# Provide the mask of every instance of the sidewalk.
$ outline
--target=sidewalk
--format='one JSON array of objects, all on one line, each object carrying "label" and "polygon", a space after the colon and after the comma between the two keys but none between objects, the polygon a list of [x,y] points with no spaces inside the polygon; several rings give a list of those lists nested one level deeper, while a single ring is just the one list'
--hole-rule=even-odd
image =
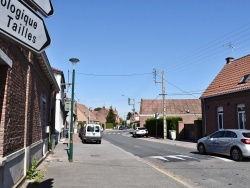
[{"label": "sidewalk", "polygon": [[[118,188],[137,187],[179,187],[188,187],[168,176],[155,167],[149,164],[147,164],[141,159],[115,146],[104,140],[102,140],[102,144],[91,143],[83,144],[77,134],[74,134],[73,153],[73,162],[69,163],[67,154],[68,146],[68,141],[66,140],[57,144],[53,154],[50,154],[41,164],[38,168],[44,170],[45,170],[45,176],[42,182],[36,185],[35,186],[27,182],[21,188],[31,188],[35,187],[46,188],[57,187],[55,188],[68,187],[105,188],[120,187]],[[160,142],[164,142],[170,144],[182,145],[184,144],[178,141],[148,138],[148,140]],[[187,143],[187,146],[192,147],[196,143]]]}]

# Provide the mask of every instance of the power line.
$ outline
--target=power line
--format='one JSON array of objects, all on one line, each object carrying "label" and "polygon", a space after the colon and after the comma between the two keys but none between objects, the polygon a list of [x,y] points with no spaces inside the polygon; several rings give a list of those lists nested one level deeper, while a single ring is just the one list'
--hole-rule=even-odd
[{"label": "power line", "polygon": [[112,74],[114,75],[110,74],[106,74],[108,75],[103,74],[97,75],[99,74],[90,74],[82,73],[78,73],[76,74],[81,74],[85,76],[89,76],[104,77],[122,77],[137,76],[142,76],[152,74],[152,72],[148,73],[141,73],[127,74]]},{"label": "power line", "polygon": [[[171,62],[175,62],[168,66],[168,73],[170,68],[171,69],[175,70],[175,67],[178,66],[178,67],[184,64],[185,65],[187,61],[197,60],[198,57],[202,57],[202,56],[215,51],[221,48],[223,45],[218,46],[219,44],[223,44],[224,43],[230,39],[231,42],[236,42],[243,38],[244,39],[243,41],[240,41],[240,43],[245,42],[249,40],[248,38],[244,38],[245,37],[249,35],[249,33],[248,33],[244,35],[241,35],[247,31],[249,31],[250,27],[247,28],[235,34],[230,36],[230,33],[231,34],[238,30],[247,25],[249,25],[249,23],[246,24],[238,28],[227,34],[226,34],[212,42],[208,43],[209,44],[208,46],[206,45],[195,50],[191,51],[191,55],[189,52],[187,55],[180,56],[169,61]],[[214,55],[223,51],[225,50],[220,50],[219,52],[215,53],[212,54],[213,56]],[[239,36],[239,35],[241,36],[235,39],[235,36]],[[183,60],[181,59],[185,59],[185,61],[186,62],[182,63]],[[207,52],[207,50],[211,49],[211,48],[213,49]],[[225,36],[229,36],[230,37],[225,38]],[[215,42],[219,40],[220,40],[219,42],[215,43]],[[176,62],[180,62],[181,60],[181,64]],[[211,56],[211,53],[210,55],[208,56]],[[163,64],[166,65],[166,64],[167,63]],[[200,53],[203,52],[205,53]],[[204,59],[203,57],[202,59]],[[214,43],[216,44],[213,44]],[[215,47],[217,48],[214,48]],[[194,58],[191,58],[192,57]]]}]

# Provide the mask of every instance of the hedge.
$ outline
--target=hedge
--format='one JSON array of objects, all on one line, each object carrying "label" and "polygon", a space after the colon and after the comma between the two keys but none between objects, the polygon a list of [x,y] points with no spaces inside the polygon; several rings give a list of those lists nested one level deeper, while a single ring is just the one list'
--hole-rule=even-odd
[{"label": "hedge", "polygon": [[[157,125],[157,137],[159,137],[163,138],[163,119],[162,117],[156,120],[156,119],[152,117],[153,118],[149,118],[146,120],[146,124],[145,126],[148,130],[150,136],[156,136],[156,123]],[[182,121],[182,118],[180,117],[167,117],[167,130],[168,130],[167,134],[167,138],[170,138],[169,130],[176,130],[177,135],[178,133],[178,121]]]},{"label": "hedge", "polygon": [[114,127],[113,123],[106,123],[106,129],[113,129]]}]

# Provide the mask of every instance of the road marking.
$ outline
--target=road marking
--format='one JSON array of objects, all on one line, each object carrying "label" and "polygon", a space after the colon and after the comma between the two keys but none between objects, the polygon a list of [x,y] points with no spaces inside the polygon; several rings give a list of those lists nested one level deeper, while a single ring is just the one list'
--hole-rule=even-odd
[{"label": "road marking", "polygon": [[[182,158],[177,156],[171,155],[165,157],[176,159],[183,160],[183,161],[186,160]],[[183,157],[184,157],[184,156],[183,155]]]},{"label": "road marking", "polygon": [[214,156],[211,157],[216,158],[222,160],[226,162],[235,162],[235,161],[228,159]]},{"label": "road marking", "polygon": [[153,156],[149,158],[151,158],[158,159],[166,161],[170,161],[170,160],[166,158],[176,159],[184,161],[188,159],[186,158],[194,160],[199,160],[196,158],[184,155],[168,155],[166,156]]},{"label": "road marking", "polygon": [[186,183],[184,182],[180,179],[176,177],[175,177],[172,175],[161,169],[156,167],[157,166],[152,166],[153,168],[162,173],[170,178],[171,178],[176,181],[185,186],[189,188],[192,188],[192,186],[190,186]]},{"label": "road marking", "polygon": [[169,160],[161,156],[154,156],[150,158],[165,160],[163,161],[169,161]]}]

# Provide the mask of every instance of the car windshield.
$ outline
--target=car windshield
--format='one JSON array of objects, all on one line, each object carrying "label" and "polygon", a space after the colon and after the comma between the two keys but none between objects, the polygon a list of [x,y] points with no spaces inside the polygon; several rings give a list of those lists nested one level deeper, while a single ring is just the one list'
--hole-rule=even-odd
[{"label": "car windshield", "polygon": [[94,132],[94,126],[88,126],[87,131],[90,132]]},{"label": "car windshield", "polygon": [[100,132],[99,126],[95,126],[95,132]]},{"label": "car windshield", "polygon": [[88,126],[87,131],[90,132],[100,132],[100,130],[99,126]]},{"label": "car windshield", "polygon": [[250,138],[250,132],[244,132],[242,133],[244,137],[249,138]]},{"label": "car windshield", "polygon": [[138,128],[138,130],[146,130],[146,128]]}]

